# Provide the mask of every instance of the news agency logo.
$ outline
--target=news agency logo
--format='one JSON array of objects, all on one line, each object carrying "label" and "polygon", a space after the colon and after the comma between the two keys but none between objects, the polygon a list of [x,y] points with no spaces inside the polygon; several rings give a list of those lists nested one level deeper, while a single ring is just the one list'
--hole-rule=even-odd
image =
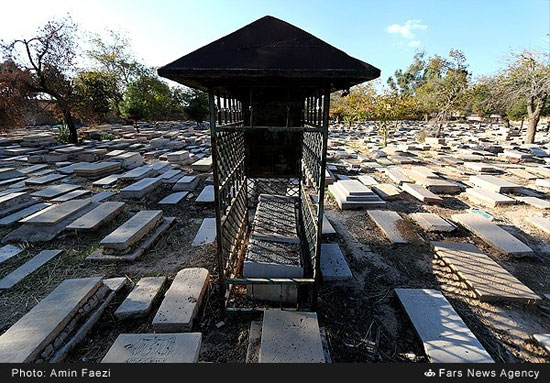
[{"label": "news agency logo", "polygon": [[436,375],[436,374],[432,369],[428,369],[430,370],[424,372],[424,376],[429,377],[435,377]]}]

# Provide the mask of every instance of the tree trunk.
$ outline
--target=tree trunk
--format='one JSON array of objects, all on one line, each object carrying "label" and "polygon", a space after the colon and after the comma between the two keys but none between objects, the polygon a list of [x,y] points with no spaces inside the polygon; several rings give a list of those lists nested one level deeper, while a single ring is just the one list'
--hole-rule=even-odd
[{"label": "tree trunk", "polygon": [[71,113],[70,110],[66,109],[63,112],[64,120],[69,130],[70,136],[70,142],[74,144],[78,144],[78,139],[76,127]]},{"label": "tree trunk", "polygon": [[520,131],[522,129],[524,124],[524,119],[526,118],[522,117],[520,128]]},{"label": "tree trunk", "polygon": [[525,144],[533,144],[535,141],[535,136],[538,123],[540,119],[542,110],[544,106],[546,99],[545,97],[536,99],[536,101],[534,97],[531,97],[528,103],[527,109],[528,109],[529,122],[526,137]]}]

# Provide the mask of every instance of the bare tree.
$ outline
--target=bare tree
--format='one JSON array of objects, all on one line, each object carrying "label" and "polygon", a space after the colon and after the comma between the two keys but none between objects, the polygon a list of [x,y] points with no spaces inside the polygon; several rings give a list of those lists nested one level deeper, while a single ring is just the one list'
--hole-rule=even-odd
[{"label": "bare tree", "polygon": [[70,140],[74,143],[78,142],[77,133],[73,115],[73,106],[75,95],[72,78],[76,70],[77,51],[78,47],[76,36],[77,26],[68,16],[62,19],[49,21],[36,32],[35,36],[29,39],[16,39],[10,43],[1,45],[3,54],[6,58],[12,61],[21,69],[30,75],[26,78],[27,83],[21,85],[33,92],[48,95],[56,104],[70,133]]},{"label": "bare tree", "polygon": [[511,62],[504,72],[503,79],[504,84],[512,101],[517,101],[521,99],[527,100],[527,111],[529,120],[525,142],[532,145],[535,141],[535,136],[539,120],[550,93],[550,75],[549,54],[533,51],[523,51],[520,53],[513,53]]}]

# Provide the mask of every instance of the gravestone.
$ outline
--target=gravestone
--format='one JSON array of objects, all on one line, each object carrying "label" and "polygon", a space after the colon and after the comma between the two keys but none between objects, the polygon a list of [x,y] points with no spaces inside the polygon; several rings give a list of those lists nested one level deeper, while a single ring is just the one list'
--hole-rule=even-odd
[{"label": "gravestone", "polygon": [[102,286],[102,280],[99,276],[90,278],[70,279],[64,281],[47,296],[0,336],[0,363],[23,363],[33,361],[47,344],[53,341],[58,334],[67,324],[80,307]]},{"label": "gravestone", "polygon": [[518,301],[528,303],[540,303],[540,297],[518,280],[511,274],[481,251],[474,244],[454,242],[432,242],[432,246],[437,257],[444,261],[474,292],[480,301]]},{"label": "gravestone", "polygon": [[203,298],[206,292],[210,279],[208,270],[201,268],[187,268],[178,272],[166,294],[152,322],[153,329],[157,332],[166,332],[189,331],[197,314]]},{"label": "gravestone", "polygon": [[55,257],[62,253],[62,250],[43,250],[38,254],[18,268],[13,271],[9,274],[0,280],[0,290],[5,289],[9,289],[21,281],[26,277],[35,271],[49,261]]},{"label": "gravestone", "polygon": [[115,317],[120,320],[132,318],[137,318],[147,316],[151,311],[153,302],[160,292],[166,281],[166,277],[162,276],[163,277],[149,277],[141,278],[137,283],[134,288],[114,313]]},{"label": "gravestone", "polygon": [[176,333],[172,334],[120,334],[103,359],[101,363],[196,363],[198,361],[202,339],[202,333]]},{"label": "gravestone", "polygon": [[456,222],[458,222],[484,241],[498,250],[507,255],[529,255],[533,253],[533,250],[515,237],[488,219],[478,214],[469,213],[454,215],[451,218]]},{"label": "gravestone", "polygon": [[192,246],[199,246],[212,243],[216,240],[216,218],[204,218],[198,231],[192,242]]},{"label": "gravestone", "polygon": [[295,312],[279,310],[264,310],[261,340],[259,356],[259,363],[325,363],[325,359],[317,316],[315,312]]},{"label": "gravestone", "polygon": [[396,294],[413,325],[419,338],[422,342],[427,356],[432,363],[493,363],[493,360],[443,295],[438,290],[420,289],[395,289]]},{"label": "gravestone", "polygon": [[367,213],[374,222],[386,237],[393,243],[408,243],[408,241],[402,237],[396,224],[402,220],[401,216],[395,211],[375,210],[369,210]]}]

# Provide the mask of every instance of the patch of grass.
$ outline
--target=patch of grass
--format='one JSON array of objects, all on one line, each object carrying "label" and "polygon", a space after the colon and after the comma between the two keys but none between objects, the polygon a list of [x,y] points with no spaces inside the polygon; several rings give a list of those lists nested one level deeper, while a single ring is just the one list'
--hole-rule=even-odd
[{"label": "patch of grass", "polygon": [[59,127],[56,133],[55,137],[58,142],[63,143],[70,143],[70,132],[67,126],[65,125],[61,125],[63,126]]}]

